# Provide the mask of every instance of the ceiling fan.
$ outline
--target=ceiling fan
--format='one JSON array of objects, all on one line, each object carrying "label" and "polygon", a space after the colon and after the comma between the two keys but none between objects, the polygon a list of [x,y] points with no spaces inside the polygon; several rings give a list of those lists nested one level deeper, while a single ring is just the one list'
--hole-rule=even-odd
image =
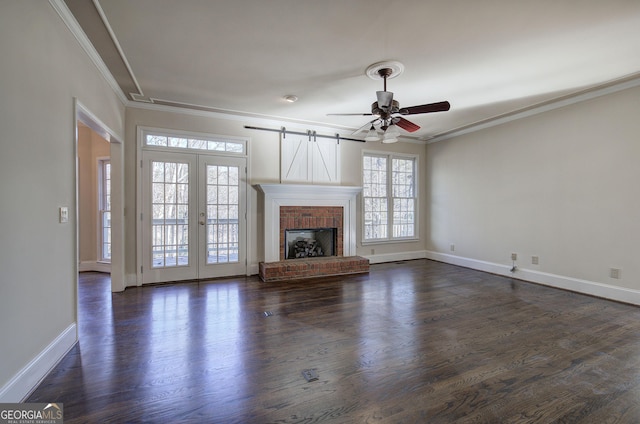
[{"label": "ceiling fan", "polygon": [[450,103],[446,101],[408,107],[400,107],[399,102],[393,99],[393,93],[387,90],[387,79],[399,75],[404,68],[398,62],[383,62],[370,66],[367,70],[367,75],[374,78],[376,74],[384,81],[384,91],[376,91],[377,101],[372,104],[370,113],[336,113],[327,115],[340,116],[373,116],[377,117],[353,133],[355,134],[369,128],[365,141],[380,141],[379,131],[383,132],[382,143],[395,143],[400,133],[398,127],[408,132],[414,132],[420,129],[418,125],[404,118],[403,115],[409,115],[448,111],[450,107]]}]

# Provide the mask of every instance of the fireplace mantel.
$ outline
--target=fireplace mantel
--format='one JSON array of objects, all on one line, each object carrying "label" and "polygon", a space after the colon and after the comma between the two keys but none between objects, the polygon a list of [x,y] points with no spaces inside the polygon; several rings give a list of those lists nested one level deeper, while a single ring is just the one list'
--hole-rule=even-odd
[{"label": "fireplace mantel", "polygon": [[265,262],[276,262],[280,260],[280,206],[334,206],[343,207],[343,256],[356,256],[356,198],[363,188],[355,186],[321,185],[289,184],[257,184],[256,186],[264,195]]}]

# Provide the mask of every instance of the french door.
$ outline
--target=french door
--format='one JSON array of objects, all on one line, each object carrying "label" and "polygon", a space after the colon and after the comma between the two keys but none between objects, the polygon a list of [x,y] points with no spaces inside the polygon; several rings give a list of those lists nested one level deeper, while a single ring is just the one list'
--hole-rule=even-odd
[{"label": "french door", "polygon": [[142,283],[148,283],[194,279],[201,279],[246,274],[246,158],[186,153],[172,153],[144,150],[142,164]]}]

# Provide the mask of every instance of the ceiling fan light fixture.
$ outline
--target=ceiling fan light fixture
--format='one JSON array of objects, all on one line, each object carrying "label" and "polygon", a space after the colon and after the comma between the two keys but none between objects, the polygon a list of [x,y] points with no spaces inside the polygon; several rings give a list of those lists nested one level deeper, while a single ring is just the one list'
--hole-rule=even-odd
[{"label": "ceiling fan light fixture", "polygon": [[397,137],[393,136],[390,136],[385,133],[385,134],[382,140],[380,141],[384,144],[388,144],[395,143],[398,141]]},{"label": "ceiling fan light fixture", "polygon": [[386,130],[383,136],[382,143],[394,143],[398,141],[398,137],[400,134],[400,132],[398,128],[395,124],[391,124]]},{"label": "ceiling fan light fixture", "polygon": [[381,139],[380,138],[373,124],[367,133],[364,139],[366,141],[378,141]]}]

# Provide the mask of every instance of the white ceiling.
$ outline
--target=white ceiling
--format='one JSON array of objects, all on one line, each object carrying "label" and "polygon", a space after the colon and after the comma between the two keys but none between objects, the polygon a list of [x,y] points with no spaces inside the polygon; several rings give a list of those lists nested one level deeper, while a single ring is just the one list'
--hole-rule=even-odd
[{"label": "white ceiling", "polygon": [[[369,65],[386,59],[404,63],[405,71],[387,83],[402,107],[449,100],[451,111],[405,117],[423,127],[412,136],[425,140],[479,123],[490,121],[569,95],[587,92],[610,82],[634,80],[640,76],[640,0],[280,0],[94,0],[128,65],[128,75],[136,85],[133,99],[172,104],[193,105],[227,113],[271,118],[278,121],[352,129],[359,128],[367,122],[367,117],[335,117],[327,113],[369,112],[377,90],[382,90],[382,81],[369,79],[364,72]],[[87,33],[86,21],[89,15],[77,5],[83,0],[65,0]],[[287,103],[282,99],[288,93],[300,97],[297,103]],[[106,43],[92,39],[98,51],[105,52]],[[103,56],[108,65],[113,58]]]}]

